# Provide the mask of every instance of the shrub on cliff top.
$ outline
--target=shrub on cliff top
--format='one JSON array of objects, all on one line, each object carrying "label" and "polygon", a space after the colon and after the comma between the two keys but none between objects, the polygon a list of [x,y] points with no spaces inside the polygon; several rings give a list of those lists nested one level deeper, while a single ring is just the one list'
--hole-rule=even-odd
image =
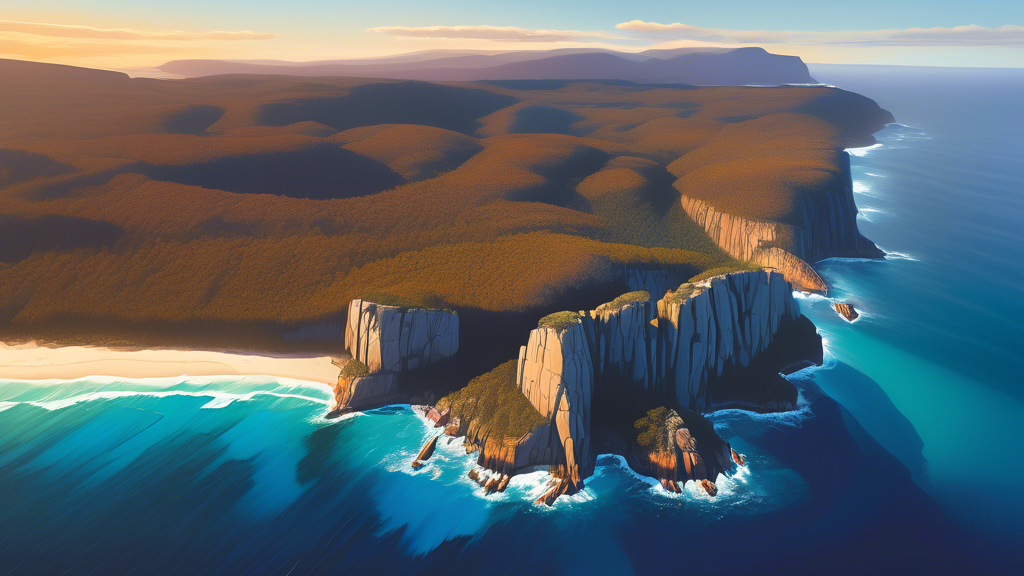
[{"label": "shrub on cliff top", "polygon": [[680,303],[688,299],[696,290],[695,285],[691,282],[681,284],[676,290],[668,291],[663,299],[669,303]]},{"label": "shrub on cliff top", "polygon": [[353,358],[346,363],[342,369],[340,375],[343,378],[351,380],[352,379],[368,375],[369,371],[367,365],[358,359]]},{"label": "shrub on cliff top", "polygon": [[580,316],[577,312],[563,311],[550,314],[540,319],[538,323],[538,327],[546,327],[554,329],[558,332],[562,332],[569,328],[573,325],[580,322]]},{"label": "shrub on cliff top", "polygon": [[665,452],[670,449],[666,429],[666,422],[673,412],[663,406],[659,406],[648,411],[646,415],[635,422],[634,426],[639,432],[637,439],[639,445],[653,452]]},{"label": "shrub on cliff top", "polygon": [[739,263],[735,265],[715,267],[705,271],[689,279],[689,283],[696,283],[714,277],[733,273],[755,271],[760,270],[760,266],[744,263]]},{"label": "shrub on cliff top", "polygon": [[500,365],[493,370],[471,380],[467,386],[442,398],[436,405],[439,410],[450,408],[452,417],[458,417],[463,424],[478,420],[480,433],[495,438],[508,438],[517,439],[548,422],[534,407],[522,393],[516,384],[517,368],[517,360],[511,360]]},{"label": "shrub on cliff top", "polygon": [[627,293],[616,298],[612,301],[604,304],[598,307],[598,311],[609,310],[616,310],[628,304],[647,302],[651,299],[649,292],[641,290]]}]

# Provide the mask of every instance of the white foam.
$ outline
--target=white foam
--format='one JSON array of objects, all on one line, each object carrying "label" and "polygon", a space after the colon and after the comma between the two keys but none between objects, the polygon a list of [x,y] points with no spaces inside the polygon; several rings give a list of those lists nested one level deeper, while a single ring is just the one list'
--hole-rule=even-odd
[{"label": "white foam", "polygon": [[865,172],[865,175],[877,178],[887,178],[888,176],[880,174],[870,173]]},{"label": "white foam", "polygon": [[188,391],[184,390],[164,391],[104,391],[92,392],[61,399],[3,403],[8,405],[5,409],[17,404],[27,404],[51,411],[63,409],[76,404],[98,400],[103,400],[136,397],[145,397],[162,398],[174,396],[201,397],[211,397],[211,401],[201,407],[207,409],[216,409],[223,408],[237,401],[248,401],[262,395],[275,396],[281,398],[293,398],[317,404],[330,405],[330,401],[321,399],[294,394],[286,394],[267,391],[255,391],[243,394],[236,394],[214,391]]},{"label": "white foam", "polygon": [[819,301],[830,301],[830,299],[820,294],[816,293],[807,293],[797,290],[793,290],[793,297],[798,300]]},{"label": "white foam", "polygon": [[[720,410],[706,414],[705,417],[712,422],[735,418],[743,418],[761,422],[785,425],[798,428],[802,427],[802,423],[813,415],[809,405],[802,393],[798,390],[797,406],[795,410],[783,412],[761,413],[740,409],[732,409]],[[809,366],[785,377],[787,378],[807,376],[815,370],[824,368],[824,366]]]},{"label": "white foam", "polygon": [[886,255],[886,259],[899,260],[920,261],[919,259],[909,254],[895,251],[890,251],[878,246],[879,249]]},{"label": "white foam", "polygon": [[860,207],[858,210],[858,217],[863,219],[869,222],[873,222],[875,221],[871,215],[879,214],[880,215],[891,215],[890,213],[882,210],[869,207]]},{"label": "white foam", "polygon": [[865,147],[853,148],[847,148],[846,151],[853,156],[862,157],[866,156],[870,152],[879,148],[882,147],[882,143],[877,143],[870,146]]},{"label": "white foam", "polygon": [[15,406],[20,404],[20,402],[0,402],[0,412],[2,412]]},{"label": "white foam", "polygon": [[[710,504],[728,503],[738,493],[738,489],[749,482],[751,477],[749,466],[737,466],[736,472],[729,474],[719,474],[714,482],[718,491],[717,496],[712,497],[696,481],[687,481],[681,485],[683,492],[679,493],[666,490],[658,479],[639,474],[630,468],[624,457],[614,454],[601,454],[599,458],[605,457],[614,461],[616,466],[640,482],[649,486],[649,493],[660,498],[697,501]],[[605,466],[598,466],[595,470],[595,476],[599,469]]]}]

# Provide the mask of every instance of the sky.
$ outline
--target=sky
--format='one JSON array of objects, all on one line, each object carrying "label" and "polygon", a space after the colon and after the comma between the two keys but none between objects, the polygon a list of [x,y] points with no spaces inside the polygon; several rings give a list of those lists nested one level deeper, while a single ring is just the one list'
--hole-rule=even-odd
[{"label": "sky", "polygon": [[633,2],[618,0],[371,0],[0,0],[0,57],[123,70],[151,68],[170,60],[194,58],[305,61],[364,58],[436,49],[505,51],[589,47],[633,51],[688,46],[760,46],[774,53],[800,56],[805,62],[980,67],[1024,67],[1024,9],[1020,0],[846,0],[842,2],[799,0],[733,0],[711,1],[653,0]]}]

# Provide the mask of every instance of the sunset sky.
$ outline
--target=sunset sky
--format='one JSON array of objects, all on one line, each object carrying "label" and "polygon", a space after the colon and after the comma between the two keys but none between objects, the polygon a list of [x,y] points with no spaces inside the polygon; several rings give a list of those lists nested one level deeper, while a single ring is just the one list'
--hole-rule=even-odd
[{"label": "sunset sky", "polygon": [[683,46],[761,46],[774,53],[798,55],[808,62],[893,64],[947,66],[1024,67],[1024,13],[1018,0],[938,1],[851,0],[833,3],[787,0],[765,2],[749,0],[711,2],[591,0],[442,1],[378,0],[371,2],[316,0],[159,0],[23,1],[0,0],[0,57],[119,69],[148,68],[170,60],[191,58],[309,60],[359,58],[435,49],[508,51],[576,47],[602,47],[628,51]]}]

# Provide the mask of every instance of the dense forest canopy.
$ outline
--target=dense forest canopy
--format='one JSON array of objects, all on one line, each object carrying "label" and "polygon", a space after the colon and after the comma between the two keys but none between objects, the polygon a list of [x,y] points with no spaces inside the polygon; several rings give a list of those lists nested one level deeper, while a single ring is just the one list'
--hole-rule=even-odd
[{"label": "dense forest canopy", "polygon": [[326,77],[220,76],[175,81],[132,79],[117,73],[0,60],[0,239],[0,332],[65,339],[92,332],[110,337],[176,332],[201,341],[220,333],[191,328],[221,326],[239,346],[292,327],[344,316],[349,300],[373,293],[387,293],[414,303],[498,313],[542,312],[566,292],[606,281],[625,267],[672,267],[688,275],[735,265],[680,208],[680,193],[703,199],[722,211],[785,223],[799,197],[840,176],[841,148],[866,142],[887,118],[874,102],[851,93],[824,87],[674,87],[568,81],[514,89],[515,83],[431,83]]}]

